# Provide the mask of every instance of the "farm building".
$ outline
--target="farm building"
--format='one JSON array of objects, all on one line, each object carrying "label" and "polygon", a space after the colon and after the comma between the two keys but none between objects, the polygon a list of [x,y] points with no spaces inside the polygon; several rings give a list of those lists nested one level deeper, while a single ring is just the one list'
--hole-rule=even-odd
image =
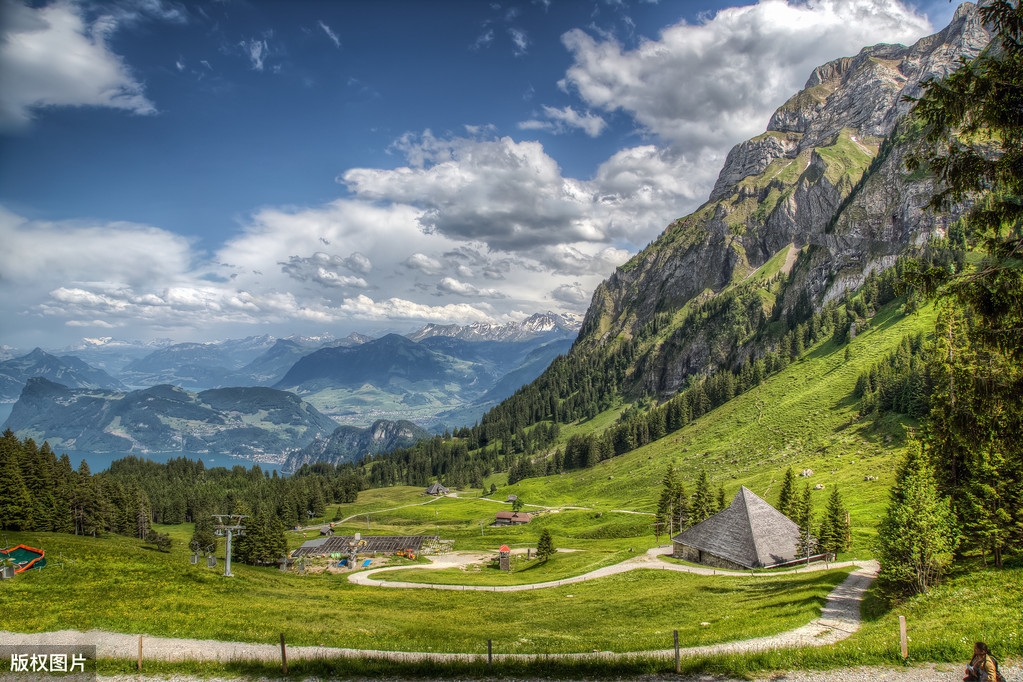
[{"label": "farm building", "polygon": [[[700,523],[673,537],[673,556],[684,560],[727,569],[767,568],[807,560],[798,554],[799,528],[794,522],[745,487],[741,487],[729,507]],[[813,560],[823,559],[824,555],[809,557]]]},{"label": "farm building", "polygon": [[497,526],[518,525],[528,524],[532,519],[531,513],[522,512],[500,511],[496,513],[495,521],[493,525]]},{"label": "farm building", "polygon": [[448,488],[442,485],[438,482],[435,482],[425,489],[425,494],[435,496],[448,494],[450,491]]},{"label": "farm building", "polygon": [[439,536],[381,536],[361,535],[357,537],[353,536],[335,536],[307,541],[291,553],[292,557],[307,556],[328,556],[333,553],[349,551],[353,545],[358,544],[358,554],[363,555],[384,555],[393,554],[399,551],[413,550],[417,554],[430,553],[426,551],[439,543]]}]

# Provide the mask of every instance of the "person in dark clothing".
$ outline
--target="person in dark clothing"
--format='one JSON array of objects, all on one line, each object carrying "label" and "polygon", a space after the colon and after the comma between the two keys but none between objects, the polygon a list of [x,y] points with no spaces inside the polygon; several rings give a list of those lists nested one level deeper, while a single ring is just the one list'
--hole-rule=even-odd
[{"label": "person in dark clothing", "polygon": [[966,674],[963,681],[996,682],[997,676],[997,669],[993,658],[991,657],[989,647],[983,642],[976,642],[974,648],[973,656],[966,669]]}]

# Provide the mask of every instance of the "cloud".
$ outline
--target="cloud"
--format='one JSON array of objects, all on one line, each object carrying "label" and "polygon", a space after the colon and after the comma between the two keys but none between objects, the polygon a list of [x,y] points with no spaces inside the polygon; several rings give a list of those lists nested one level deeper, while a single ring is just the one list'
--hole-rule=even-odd
[{"label": "cloud", "polygon": [[319,19],[318,24],[326,34],[330,40],[334,43],[337,48],[341,48],[341,43],[340,39],[336,33],[334,33],[328,25]]},{"label": "cloud", "polygon": [[0,42],[0,128],[13,129],[23,128],[31,121],[35,110],[55,106],[95,106],[119,109],[142,115],[156,114],[156,106],[145,96],[143,85],[137,81],[121,57],[110,50],[108,41],[121,23],[136,15],[102,16],[89,23],[81,6],[68,2],[59,2],[39,7],[29,7],[15,0],[10,0],[0,6],[0,24],[4,26]]},{"label": "cloud", "polygon": [[409,269],[419,270],[427,274],[438,274],[444,271],[444,265],[438,260],[422,253],[414,253],[404,260],[402,264]]},{"label": "cloud", "polygon": [[764,0],[755,5],[725,9],[697,24],[680,23],[664,29],[657,40],[643,39],[635,49],[626,49],[612,38],[595,39],[578,28],[564,34],[562,40],[574,60],[561,84],[564,89],[576,92],[589,106],[611,112],[620,110],[630,114],[641,127],[677,147],[691,152],[706,148],[721,150],[763,131],[772,112],[803,85],[812,69],[834,58],[857,53],[865,45],[881,42],[911,42],[932,31],[925,17],[892,0],[809,0],[802,3]]},{"label": "cloud", "polygon": [[588,112],[584,114],[577,112],[570,106],[559,109],[544,105],[543,109],[547,120],[530,120],[519,123],[518,128],[526,130],[545,130],[556,134],[560,134],[573,129],[581,129],[590,137],[598,137],[607,127],[606,121],[600,116]]},{"label": "cloud", "polygon": [[444,277],[437,285],[437,290],[443,294],[453,294],[468,297],[501,298],[505,298],[504,294],[492,288],[481,289],[471,284],[459,281],[451,277]]},{"label": "cloud", "polygon": [[484,47],[488,47],[493,43],[494,37],[494,32],[492,28],[488,28],[487,30],[480,34],[474,42],[470,45],[470,49],[477,51]]},{"label": "cloud", "polygon": [[119,222],[95,224],[74,221],[62,222],[30,221],[0,207],[0,242],[5,246],[0,251],[0,281],[11,283],[26,282],[39,278],[53,282],[89,282],[139,285],[152,281],[166,281],[189,269],[192,256],[190,241],[183,237],[151,226]]},{"label": "cloud", "polygon": [[588,202],[585,190],[575,181],[562,177],[558,166],[538,142],[516,142],[509,138],[479,140],[463,138],[437,139],[428,131],[421,136],[406,136],[395,146],[405,153],[410,166],[392,170],[374,169],[350,169],[340,179],[353,193],[364,200],[392,202],[414,205],[424,210],[418,221],[424,231],[467,241],[479,240],[496,249],[513,250],[533,247],[537,244],[600,240],[604,238],[601,228],[583,209]]},{"label": "cloud", "polygon": [[291,256],[287,262],[280,263],[283,272],[295,279],[301,281],[312,282],[333,287],[368,289],[369,285],[364,278],[343,274],[342,270],[351,270],[348,260],[336,255],[331,255],[321,252],[317,252],[306,258]]},{"label": "cloud", "polygon": [[557,300],[575,307],[582,306],[588,303],[591,298],[591,291],[585,288],[577,282],[572,284],[565,284],[558,287],[551,292],[551,297]]},{"label": "cloud", "polygon": [[453,320],[461,320],[466,322],[479,321],[493,321],[493,317],[486,312],[468,304],[448,304],[441,306],[431,306],[417,303],[399,298],[392,298],[378,302],[364,295],[360,295],[342,302],[341,310],[359,319],[370,320],[410,320],[430,322],[449,322]]},{"label": "cloud", "polygon": [[248,57],[252,65],[252,69],[258,71],[263,71],[265,58],[268,54],[268,42],[263,39],[253,38],[247,41],[241,41],[239,44]]},{"label": "cloud", "polygon": [[524,30],[513,27],[508,29],[508,34],[512,41],[513,45],[513,54],[516,56],[521,56],[526,54],[529,46],[529,39],[527,34]]}]

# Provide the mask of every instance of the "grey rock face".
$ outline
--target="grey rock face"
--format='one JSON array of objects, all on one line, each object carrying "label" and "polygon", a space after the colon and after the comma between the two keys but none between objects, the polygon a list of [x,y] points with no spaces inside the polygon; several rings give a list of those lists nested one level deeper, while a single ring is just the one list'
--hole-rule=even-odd
[{"label": "grey rock face", "polygon": [[[905,170],[905,159],[915,141],[898,128],[913,105],[904,98],[919,95],[926,80],[941,78],[981,51],[991,38],[973,4],[963,4],[949,27],[910,46],[878,45],[865,48],[857,55],[836,60],[815,69],[804,88],[773,114],[766,133],[732,148],[706,205],[669,225],[661,236],[597,288],[576,347],[582,352],[621,337],[634,338],[654,315],[709,298],[753,275],[759,267],[791,245],[790,257],[801,249],[800,266],[792,271],[792,257],[781,270],[791,273],[790,285],[817,307],[857,285],[872,271],[890,267],[901,252],[942,233],[958,214],[937,215],[924,209],[934,190],[932,179],[912,176]],[[727,358],[743,357],[746,351],[713,331],[691,323],[648,352],[635,379],[634,389],[668,395],[677,391],[690,375],[710,372]],[[783,305],[787,307],[799,297],[786,294]]]}]

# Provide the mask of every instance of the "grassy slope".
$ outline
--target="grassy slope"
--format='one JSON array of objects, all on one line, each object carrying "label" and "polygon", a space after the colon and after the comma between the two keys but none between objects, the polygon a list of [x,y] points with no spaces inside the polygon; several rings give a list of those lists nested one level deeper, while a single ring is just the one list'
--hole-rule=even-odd
[{"label": "grassy slope", "polygon": [[[933,329],[934,311],[928,307],[917,315],[903,318],[894,304],[885,309],[848,346],[850,358],[845,360],[846,347],[830,342],[818,346],[804,358],[762,384],[679,431],[639,449],[586,470],[545,478],[525,480],[500,491],[500,498],[512,492],[524,500],[549,505],[585,505],[597,510],[626,509],[653,512],[660,492],[660,483],[668,462],[674,462],[684,472],[690,493],[700,470],[705,468],[714,489],[723,484],[729,501],[742,484],[774,504],[786,468],[814,470],[814,475],[803,482],[824,485],[825,489],[813,492],[814,507],[821,510],[833,485],[838,485],[853,522],[853,554],[866,557],[870,538],[887,502],[887,492],[904,436],[904,425],[892,419],[878,423],[858,419],[858,407],[851,394],[860,373],[891,352],[906,334]],[[877,481],[864,481],[865,476],[877,476]]]},{"label": "grassy slope", "polygon": [[[562,588],[512,593],[377,589],[352,585],[341,575],[300,575],[233,564],[234,579],[221,578],[222,562],[216,570],[188,563],[188,551],[180,541],[167,555],[141,546],[140,541],[119,537],[95,539],[56,534],[11,533],[11,540],[44,547],[54,560],[47,570],[30,572],[0,584],[0,630],[34,631],[102,629],[170,636],[272,643],[284,631],[289,643],[414,651],[448,651],[484,653],[488,637],[494,640],[496,651],[524,653],[639,650],[669,647],[672,629],[679,628],[685,642],[703,644],[774,633],[797,627],[814,617],[831,588],[845,577],[844,571],[756,579],[695,576],[657,571],[639,571]],[[59,567],[61,554],[76,561]],[[736,599],[744,603],[741,613],[733,610]]]}]

